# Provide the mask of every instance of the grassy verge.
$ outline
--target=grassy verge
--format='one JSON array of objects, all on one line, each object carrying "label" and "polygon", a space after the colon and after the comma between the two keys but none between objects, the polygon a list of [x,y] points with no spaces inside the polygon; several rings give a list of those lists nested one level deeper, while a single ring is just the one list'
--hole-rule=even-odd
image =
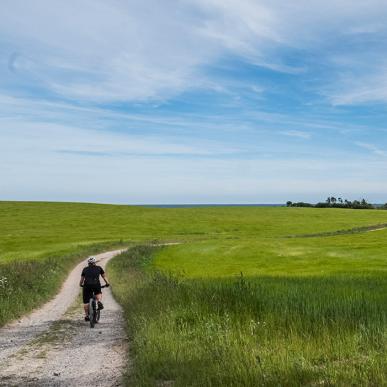
[{"label": "grassy verge", "polygon": [[29,259],[0,262],[0,326],[11,320],[15,319],[41,305],[57,293],[61,285],[71,269],[83,258],[89,255],[121,246],[122,247],[124,243],[118,242],[106,243],[80,247],[73,251],[66,254],[54,255],[47,256],[36,260]]},{"label": "grassy verge", "polygon": [[386,341],[387,284],[383,275],[348,275],[301,277],[274,277],[266,276],[246,278],[200,279],[184,279],[147,270],[155,250],[151,246],[134,247],[110,262],[109,271],[115,295],[124,307],[131,339],[132,358],[134,362],[128,384],[142,386],[155,385],[194,386],[319,385],[361,385],[378,386],[387,384]]}]

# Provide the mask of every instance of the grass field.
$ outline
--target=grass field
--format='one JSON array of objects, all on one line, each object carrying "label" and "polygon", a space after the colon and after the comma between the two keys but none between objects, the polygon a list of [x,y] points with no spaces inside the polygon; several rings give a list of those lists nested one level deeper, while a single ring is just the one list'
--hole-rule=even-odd
[{"label": "grass field", "polygon": [[239,207],[185,208],[148,208],[128,206],[67,203],[0,202],[0,262],[15,259],[33,258],[53,253],[68,252],[81,245],[122,240],[142,241],[151,239],[172,240],[203,240],[247,238],[266,238],[308,233],[333,231],[361,226],[387,223],[387,211],[360,211],[332,209],[277,208]]},{"label": "grass field", "polygon": [[[0,312],[0,325],[44,301],[55,292],[68,270],[85,254],[120,244],[142,244],[148,241],[179,241],[183,244],[163,248],[137,247],[112,261],[109,270],[115,294],[125,308],[129,331],[132,339],[132,385],[152,385],[173,382],[178,386],[199,385],[209,386],[238,385],[387,385],[386,336],[387,287],[386,230],[359,232],[330,236],[288,238],[299,235],[328,233],[387,223],[387,211],[289,208],[218,207],[212,208],[149,208],[87,204],[57,203],[24,203],[0,202],[0,278],[7,277],[9,282],[0,286]],[[27,288],[37,295],[30,305],[22,300]]]},{"label": "grass field", "polygon": [[152,264],[154,268],[182,276],[193,277],[225,277],[239,275],[242,271],[245,276],[258,276],[262,275],[279,276],[312,276],[342,274],[370,275],[383,273],[387,276],[387,230],[338,236],[290,239],[286,238],[264,237],[229,239],[218,241],[208,240],[170,247],[159,252]]},{"label": "grass field", "polygon": [[[133,351],[137,366],[128,382],[143,386],[172,381],[178,386],[201,385],[205,386],[310,385],[363,385],[378,386],[387,385],[387,230],[310,238],[284,238],[302,228],[286,221],[271,230],[265,229],[259,234],[202,240],[154,250],[148,247],[132,251],[111,262],[116,284],[116,293],[126,308],[129,329],[133,339]],[[308,223],[314,234],[312,210]],[[285,216],[293,216],[291,212],[281,212]]]},{"label": "grass field", "polygon": [[[360,263],[352,271],[350,263],[344,271],[345,261],[335,264],[339,250],[328,259],[302,260],[308,266],[297,275],[300,262],[295,263],[291,254],[272,270],[265,264],[260,266],[261,254],[254,258],[251,249],[249,259],[239,260],[244,255],[238,250],[233,258],[227,253],[223,272],[220,255],[231,246],[218,241],[208,248],[209,243],[190,246],[171,247],[155,250],[151,247],[133,248],[111,263],[116,296],[124,306],[132,339],[132,353],[136,363],[127,384],[146,386],[160,385],[173,381],[175,386],[243,386],[356,385],[387,386],[387,291],[386,264],[378,260],[379,268],[368,270],[373,263],[364,256],[355,258],[363,263],[364,273],[360,269]],[[170,268],[184,268],[184,275],[159,273],[153,270],[155,266],[168,272]],[[237,269],[245,268],[246,276],[234,275]],[[323,254],[323,241],[315,241],[320,245],[318,253]],[[178,251],[185,251],[181,258]],[[173,257],[180,257],[176,264]]]}]

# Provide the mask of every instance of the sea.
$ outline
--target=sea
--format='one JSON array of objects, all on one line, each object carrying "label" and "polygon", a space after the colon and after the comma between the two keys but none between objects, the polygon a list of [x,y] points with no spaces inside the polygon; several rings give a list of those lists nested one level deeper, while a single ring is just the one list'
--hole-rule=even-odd
[{"label": "sea", "polygon": [[283,204],[258,204],[260,203],[254,204],[212,204],[208,203],[210,204],[157,204],[137,205],[142,207],[159,208],[190,208],[211,207],[283,207],[287,205]]}]

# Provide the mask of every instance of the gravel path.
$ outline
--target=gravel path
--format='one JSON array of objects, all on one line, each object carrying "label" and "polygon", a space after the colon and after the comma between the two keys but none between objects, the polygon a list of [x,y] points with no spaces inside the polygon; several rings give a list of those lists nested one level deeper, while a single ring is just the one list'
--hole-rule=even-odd
[{"label": "gravel path", "polygon": [[[123,370],[127,361],[127,340],[124,328],[124,322],[121,307],[116,303],[111,294],[110,288],[104,289],[103,300],[105,307],[101,314],[101,321],[94,329],[90,329],[89,324],[83,321],[83,314],[79,292],[79,284],[80,274],[86,262],[82,262],[70,274],[58,295],[51,301],[38,310],[20,320],[0,329],[0,386],[121,386],[121,379]],[[101,254],[96,257],[102,267],[113,257],[122,251],[118,250]]]}]

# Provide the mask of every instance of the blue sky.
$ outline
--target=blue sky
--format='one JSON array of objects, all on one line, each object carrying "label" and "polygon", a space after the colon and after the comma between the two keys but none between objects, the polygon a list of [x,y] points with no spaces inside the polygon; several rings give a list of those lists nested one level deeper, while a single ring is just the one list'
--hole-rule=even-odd
[{"label": "blue sky", "polygon": [[364,197],[373,202],[387,202],[387,3],[380,1],[353,2],[348,0],[287,2],[275,0],[169,0],[165,1],[39,0],[33,2],[3,0],[0,16],[0,200],[55,200],[124,203],[276,203],[291,200],[317,201],[330,194],[353,199]]}]

